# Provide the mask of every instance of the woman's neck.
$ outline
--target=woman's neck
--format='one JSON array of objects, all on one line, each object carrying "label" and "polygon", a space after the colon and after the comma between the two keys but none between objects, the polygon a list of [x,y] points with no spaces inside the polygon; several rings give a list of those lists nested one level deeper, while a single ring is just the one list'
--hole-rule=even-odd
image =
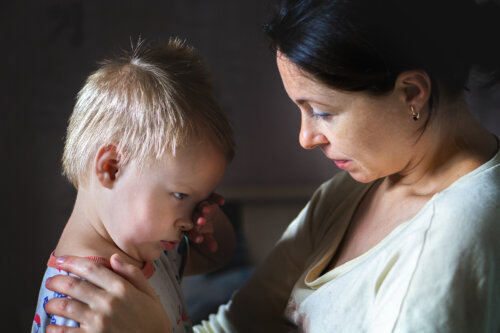
[{"label": "woman's neck", "polygon": [[415,156],[404,171],[387,177],[383,180],[387,189],[396,188],[404,188],[409,195],[430,196],[448,187],[456,180],[480,166],[492,158],[498,150],[496,138],[474,118],[467,108],[465,103],[458,102],[447,109],[437,110],[443,113],[434,116],[416,144],[416,152]]}]

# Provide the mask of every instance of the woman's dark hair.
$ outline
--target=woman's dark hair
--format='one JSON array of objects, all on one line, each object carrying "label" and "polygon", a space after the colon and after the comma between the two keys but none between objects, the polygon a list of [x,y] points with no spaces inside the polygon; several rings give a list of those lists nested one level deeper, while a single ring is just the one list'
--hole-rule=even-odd
[{"label": "woman's dark hair", "polygon": [[265,31],[271,39],[273,50],[282,54],[303,70],[331,88],[349,91],[366,91],[377,95],[392,91],[397,75],[406,70],[421,69],[427,73],[433,83],[432,99],[438,97],[438,86],[451,95],[462,92],[465,86],[472,67],[490,75],[487,86],[492,86],[500,81],[500,44],[498,40],[500,31],[500,10],[497,3],[476,4],[473,0],[282,0],[277,2],[269,23],[264,26]]}]

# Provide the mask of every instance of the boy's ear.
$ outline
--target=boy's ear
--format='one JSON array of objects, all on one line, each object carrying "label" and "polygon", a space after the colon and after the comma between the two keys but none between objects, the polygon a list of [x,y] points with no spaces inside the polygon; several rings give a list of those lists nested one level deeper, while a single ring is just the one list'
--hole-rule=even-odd
[{"label": "boy's ear", "polygon": [[112,145],[108,145],[100,148],[98,152],[96,157],[95,168],[95,172],[97,177],[99,181],[104,187],[108,188],[112,188],[117,178],[120,166],[120,159],[121,157],[117,150],[116,146]]}]

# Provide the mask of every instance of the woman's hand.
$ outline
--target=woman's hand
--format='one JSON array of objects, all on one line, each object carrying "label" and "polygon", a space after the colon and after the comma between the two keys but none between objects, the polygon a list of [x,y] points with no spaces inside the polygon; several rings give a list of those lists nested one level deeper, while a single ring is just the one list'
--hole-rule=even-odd
[{"label": "woman's hand", "polygon": [[99,333],[104,332],[149,332],[154,333],[163,332],[172,332],[171,325],[160,301],[140,270],[134,266],[123,262],[116,253],[110,260],[113,271],[84,258],[66,257],[60,264],[60,268],[81,277],[85,280],[70,276],[62,275],[52,277],[46,284],[49,289],[71,297],[72,298],[54,298],[45,305],[45,310],[50,313],[74,320],[80,323],[80,328],[74,328],[50,325],[47,330],[48,333],[77,332]]},{"label": "woman's hand", "polygon": [[206,200],[201,202],[198,206],[194,214],[194,227],[189,231],[186,234],[189,240],[197,244],[203,244],[211,252],[216,252],[218,248],[218,243],[214,236],[214,219],[219,213],[219,206],[224,205],[225,201],[224,197],[218,194],[214,193]]}]

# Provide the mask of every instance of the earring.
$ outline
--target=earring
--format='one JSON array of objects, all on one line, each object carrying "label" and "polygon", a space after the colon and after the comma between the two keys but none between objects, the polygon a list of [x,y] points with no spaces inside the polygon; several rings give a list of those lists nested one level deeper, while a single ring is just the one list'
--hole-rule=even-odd
[{"label": "earring", "polygon": [[413,120],[416,121],[418,120],[420,116],[420,112],[416,112],[415,109],[416,108],[412,105],[410,105],[410,116],[412,116]]}]

